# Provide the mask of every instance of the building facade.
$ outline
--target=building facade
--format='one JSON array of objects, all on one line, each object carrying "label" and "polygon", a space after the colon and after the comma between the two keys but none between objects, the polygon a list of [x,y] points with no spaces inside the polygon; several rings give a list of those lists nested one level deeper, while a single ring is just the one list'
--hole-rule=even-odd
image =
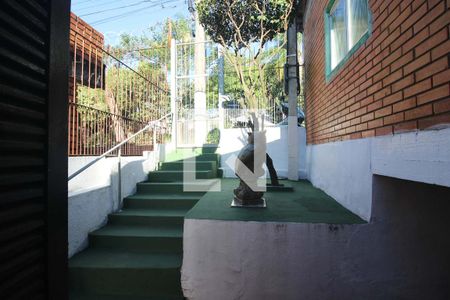
[{"label": "building facade", "polygon": [[449,37],[450,19],[450,1],[422,0],[391,1],[385,0],[317,0],[304,3],[303,25],[305,72],[305,90],[307,125],[307,166],[309,179],[344,205],[365,219],[370,220],[374,198],[374,176],[379,175],[450,187],[450,125],[450,74],[449,63],[450,41]]},{"label": "building facade", "polygon": [[80,132],[81,118],[79,115],[78,108],[75,104],[77,103],[77,86],[83,86],[93,88],[100,88],[104,89],[105,67],[103,61],[104,36],[72,12],[70,13],[70,48],[69,91],[68,95],[69,109],[69,127],[68,131],[69,137],[69,156],[78,155],[83,152],[83,132]]},{"label": "building facade", "polygon": [[73,87],[78,83],[87,86],[100,88],[104,86],[103,73],[103,59],[104,35],[96,30],[75,14],[71,12],[70,25],[70,53],[71,65],[69,81],[69,87],[70,91],[69,98],[69,102],[75,102],[74,98],[75,94]]}]

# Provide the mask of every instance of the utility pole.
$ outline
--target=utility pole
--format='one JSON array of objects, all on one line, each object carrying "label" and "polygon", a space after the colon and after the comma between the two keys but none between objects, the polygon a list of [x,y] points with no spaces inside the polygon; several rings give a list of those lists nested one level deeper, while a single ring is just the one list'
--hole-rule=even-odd
[{"label": "utility pole", "polygon": [[297,44],[297,29],[296,18],[294,18],[289,27],[287,33],[287,76],[286,80],[288,81],[288,105],[289,109],[288,116],[288,179],[293,180],[298,180],[299,160],[299,135],[297,115],[297,101],[299,85],[298,84],[298,69]]},{"label": "utility pole", "polygon": [[177,120],[178,116],[177,105],[176,100],[177,102],[177,93],[176,82],[177,78],[176,61],[177,61],[176,54],[176,41],[172,38],[170,42],[170,53],[171,57],[170,68],[171,66],[170,73],[170,93],[171,97],[170,99],[172,118],[172,142],[176,150],[177,147],[177,130],[178,124]]},{"label": "utility pole", "polygon": [[218,99],[219,99],[218,103],[219,107],[218,106],[219,116],[219,128],[220,130],[224,129],[224,109],[222,104],[224,100],[225,93],[224,88],[224,50],[225,50],[219,43],[218,48],[218,87],[219,91]]},{"label": "utility pole", "polygon": [[206,104],[206,70],[205,47],[205,32],[199,21],[197,13],[195,13],[195,46],[194,52],[195,76],[194,87],[195,91],[194,95],[195,121],[195,146],[201,147],[206,142],[207,130],[207,126],[206,121],[207,117]]},{"label": "utility pole", "polygon": [[169,48],[171,47],[172,35],[173,35],[172,32],[172,23],[171,18],[168,18],[168,44]]}]

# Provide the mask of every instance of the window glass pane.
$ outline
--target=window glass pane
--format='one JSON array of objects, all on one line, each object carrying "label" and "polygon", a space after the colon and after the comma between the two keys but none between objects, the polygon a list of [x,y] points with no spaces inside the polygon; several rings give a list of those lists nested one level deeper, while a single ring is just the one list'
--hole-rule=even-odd
[{"label": "window glass pane", "polygon": [[349,51],[361,38],[368,30],[369,17],[368,12],[368,0],[346,0],[348,9],[348,17],[349,43],[348,47]]},{"label": "window glass pane", "polygon": [[348,50],[347,42],[346,25],[345,8],[346,0],[338,0],[334,5],[329,14],[330,22],[330,41],[331,69],[334,69],[337,65],[344,57]]}]

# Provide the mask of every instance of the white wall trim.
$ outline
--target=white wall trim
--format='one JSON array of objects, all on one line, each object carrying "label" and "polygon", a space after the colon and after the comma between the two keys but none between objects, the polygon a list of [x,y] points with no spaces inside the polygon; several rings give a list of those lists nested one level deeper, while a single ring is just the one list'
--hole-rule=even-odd
[{"label": "white wall trim", "polygon": [[366,220],[370,220],[372,204],[372,185],[373,175],[380,175],[430,184],[435,184],[450,187],[450,127],[438,130],[429,130],[405,133],[393,135],[362,139],[313,145],[307,145],[307,176],[313,185],[321,189],[347,208]]},{"label": "white wall trim", "polygon": [[428,130],[383,137],[373,139],[372,144],[373,153],[372,158],[372,170],[374,174],[393,177],[402,179],[439,185],[450,187],[450,129],[444,129],[440,130]]}]

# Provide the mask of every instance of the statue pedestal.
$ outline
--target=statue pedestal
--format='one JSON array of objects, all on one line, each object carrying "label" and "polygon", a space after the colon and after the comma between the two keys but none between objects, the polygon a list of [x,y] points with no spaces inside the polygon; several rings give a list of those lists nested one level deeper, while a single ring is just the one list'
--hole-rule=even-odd
[{"label": "statue pedestal", "polygon": [[245,204],[239,199],[235,197],[234,198],[231,204],[231,207],[246,208],[267,208],[266,201],[264,198],[262,198],[257,201],[252,200],[252,203],[250,204]]},{"label": "statue pedestal", "polygon": [[275,185],[267,184],[266,189],[267,192],[293,192],[293,187],[288,185]]}]

